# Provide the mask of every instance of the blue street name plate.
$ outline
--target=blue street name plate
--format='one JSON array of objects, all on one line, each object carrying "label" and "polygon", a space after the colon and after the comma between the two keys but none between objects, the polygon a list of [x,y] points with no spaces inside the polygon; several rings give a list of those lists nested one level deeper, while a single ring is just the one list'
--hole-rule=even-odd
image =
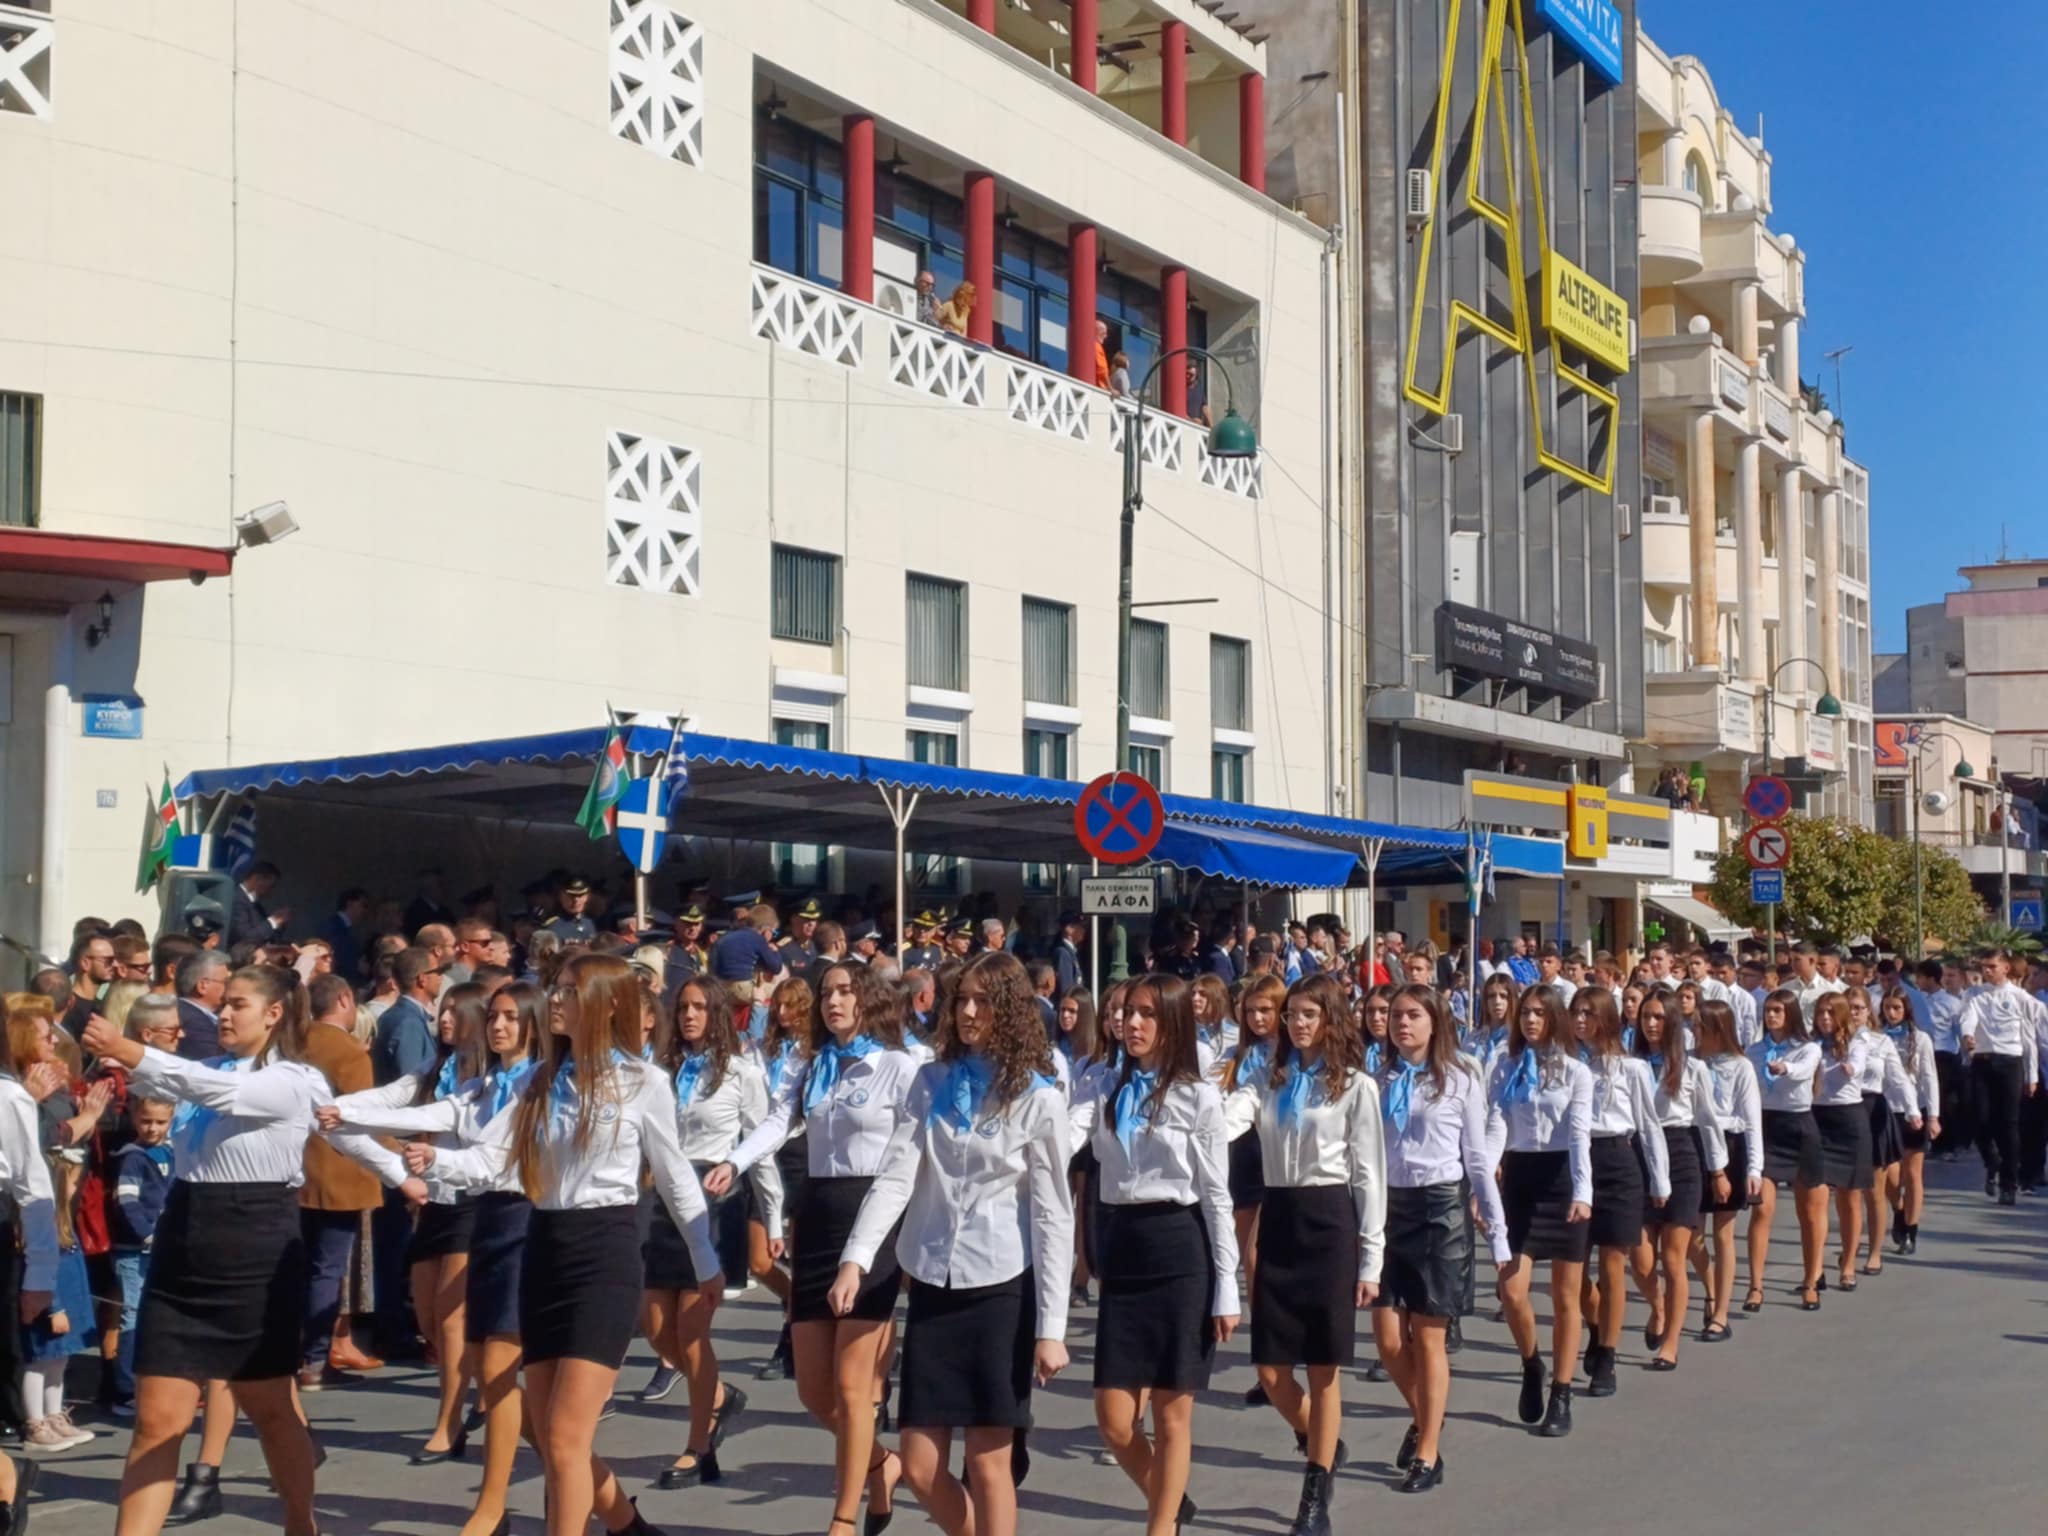
[{"label": "blue street name plate", "polygon": [[1783,870],[1752,869],[1751,874],[1751,902],[1758,905],[1782,903],[1784,896]]}]

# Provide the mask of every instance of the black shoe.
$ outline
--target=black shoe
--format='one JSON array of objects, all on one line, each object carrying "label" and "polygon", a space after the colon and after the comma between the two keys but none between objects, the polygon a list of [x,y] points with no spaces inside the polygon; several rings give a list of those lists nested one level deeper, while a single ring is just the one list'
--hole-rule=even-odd
[{"label": "black shoe", "polygon": [[1256,1384],[1244,1393],[1243,1401],[1248,1406],[1266,1406],[1271,1401],[1263,1384]]},{"label": "black shoe", "polygon": [[[1332,1474],[1348,1462],[1348,1444],[1340,1437],[1337,1442],[1330,1470]],[[1306,1457],[1308,1451],[1306,1435],[1297,1433],[1295,1437],[1298,1453]]]},{"label": "black shoe", "polygon": [[412,1454],[408,1464],[415,1466],[435,1465],[463,1458],[466,1448],[467,1432],[458,1432],[446,1450],[438,1451],[423,1449]]},{"label": "black shoe", "polygon": [[724,1442],[734,1425],[745,1411],[748,1404],[748,1398],[743,1390],[727,1385],[724,1389],[724,1399],[714,1408],[713,1421],[709,1437],[710,1448],[714,1451]]},{"label": "black shoe", "polygon": [[184,1525],[216,1517],[222,1512],[222,1497],[219,1485],[219,1468],[194,1462],[186,1467],[185,1479],[165,1519],[165,1525]]},{"label": "black shoe", "polygon": [[1542,1358],[1539,1353],[1522,1360],[1522,1383],[1518,1406],[1518,1416],[1524,1424],[1534,1424],[1543,1419],[1545,1411],[1544,1395],[1545,1369]]},{"label": "black shoe", "polygon": [[1433,1489],[1442,1483],[1444,1476],[1444,1460],[1440,1454],[1435,1463],[1427,1464],[1417,1461],[1410,1465],[1406,1476],[1398,1486],[1398,1491],[1405,1493],[1421,1493]]},{"label": "black shoe", "polygon": [[1891,1225],[1891,1239],[1896,1246],[1902,1247],[1905,1238],[1906,1224],[1902,1208],[1893,1210]]},{"label": "black shoe", "polygon": [[1997,1203],[2002,1206],[2015,1206],[2017,1202],[2017,1192],[2013,1190],[2001,1190],[1997,1197]]},{"label": "black shoe", "polygon": [[1617,1388],[1615,1373],[1615,1352],[1603,1346],[1594,1346],[1588,1353],[1586,1365],[1588,1377],[1587,1396],[1602,1398],[1615,1395]]},{"label": "black shoe", "polygon": [[722,1474],[718,1465],[715,1448],[698,1455],[692,1464],[687,1467],[671,1466],[662,1470],[658,1476],[656,1486],[663,1490],[676,1490],[704,1484],[714,1484],[721,1481]]},{"label": "black shoe", "polygon": [[1547,1411],[1536,1433],[1540,1436],[1548,1438],[1561,1438],[1570,1434],[1572,1426],[1572,1387],[1568,1384],[1553,1384],[1550,1390]]},{"label": "black shoe", "polygon": [[1651,1359],[1644,1368],[1650,1371],[1662,1373],[1675,1372],[1678,1368],[1677,1361],[1664,1358],[1660,1356]]},{"label": "black shoe", "polygon": [[599,1423],[616,1416],[618,1410],[615,1397],[608,1397],[602,1406],[598,1415]]},{"label": "black shoe", "polygon": [[1175,1517],[1175,1524],[1177,1532],[1193,1522],[1198,1512],[1198,1508],[1188,1495],[1184,1494]]},{"label": "black shoe", "polygon": [[680,1377],[680,1372],[664,1363],[658,1363],[647,1383],[638,1394],[640,1402],[662,1401],[669,1396]]},{"label": "black shoe", "polygon": [[1460,1318],[1453,1317],[1449,1321],[1446,1333],[1445,1353],[1454,1355],[1462,1351],[1465,1343]]},{"label": "black shoe", "polygon": [[1305,1468],[1302,1494],[1296,1517],[1289,1529],[1288,1536],[1332,1536],[1329,1500],[1331,1471],[1312,1463]]},{"label": "black shoe", "polygon": [[1373,1383],[1384,1383],[1389,1381],[1390,1377],[1383,1362],[1375,1359],[1367,1368],[1364,1375],[1365,1381]]},{"label": "black shoe", "polygon": [[1411,1423],[1404,1436],[1393,1463],[1396,1470],[1405,1471],[1414,1463],[1419,1436],[1419,1428]]},{"label": "black shoe", "polygon": [[629,1501],[634,1509],[634,1517],[632,1523],[612,1536],[664,1536],[661,1531],[647,1522],[637,1509],[637,1499]]},{"label": "black shoe", "polygon": [[472,1407],[463,1420],[461,1427],[464,1434],[480,1432],[486,1425],[486,1415],[482,1407]]},{"label": "black shoe", "polygon": [[1078,1308],[1092,1305],[1092,1300],[1087,1284],[1081,1284],[1073,1287],[1070,1296],[1070,1306]]},{"label": "black shoe", "polygon": [[757,1370],[756,1380],[785,1379],[794,1374],[790,1326],[784,1323],[773,1352],[767,1361]]},{"label": "black shoe", "polygon": [[1029,1473],[1031,1462],[1028,1446],[1028,1431],[1020,1427],[1013,1431],[1011,1466],[1013,1485],[1019,1488],[1023,1485]]},{"label": "black shoe", "polygon": [[1906,1242],[1905,1253],[1910,1254],[1917,1254],[1918,1234],[1918,1223],[1908,1224],[1906,1235]]},{"label": "black shoe", "polygon": [[1713,1343],[1726,1341],[1733,1336],[1728,1323],[1710,1322],[1700,1331],[1698,1338],[1700,1343]]},{"label": "black shoe", "polygon": [[1998,1182],[1995,1174],[1987,1174],[1984,1183],[1984,1192],[1987,1197],[1995,1198],[1998,1193]]}]

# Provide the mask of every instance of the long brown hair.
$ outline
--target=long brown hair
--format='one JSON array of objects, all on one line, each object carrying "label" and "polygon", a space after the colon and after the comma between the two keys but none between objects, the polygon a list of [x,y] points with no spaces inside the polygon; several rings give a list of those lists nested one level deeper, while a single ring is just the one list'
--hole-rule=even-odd
[{"label": "long brown hair", "polygon": [[[1142,992],[1151,995],[1154,1015],[1159,1029],[1155,1086],[1145,1107],[1148,1114],[1155,1117],[1172,1085],[1182,1081],[1199,1081],[1201,1075],[1192,1003],[1193,985],[1168,972],[1150,973],[1133,980],[1125,994],[1126,1008]],[[1119,1092],[1137,1069],[1136,1057],[1125,1047],[1118,1082]]]},{"label": "long brown hair", "polygon": [[[1537,1051],[1539,1071],[1547,1085],[1554,1085],[1562,1072],[1572,1030],[1560,992],[1548,984],[1539,983],[1522,990],[1510,1020],[1507,1047],[1508,1058],[1515,1059],[1532,1050]],[[1522,1018],[1532,1009],[1539,1011],[1544,1019],[1544,1038],[1540,1046],[1532,1046],[1523,1031]]]},{"label": "long brown hair", "polygon": [[[1223,1064],[1223,1088],[1226,1093],[1234,1091],[1239,1085],[1239,1076],[1244,1054],[1256,1041],[1263,1038],[1269,1042],[1269,1057],[1277,1052],[1277,1041],[1285,1029],[1283,1015],[1287,986],[1279,976],[1268,973],[1253,978],[1240,989],[1236,1002],[1239,1031],[1238,1047]],[[1262,1037],[1251,1034],[1249,1020],[1256,1007],[1269,1001],[1274,1009],[1273,1035]]]},{"label": "long brown hair", "polygon": [[637,975],[624,960],[584,950],[571,955],[560,968],[556,988],[569,994],[562,999],[570,1020],[566,1034],[549,1034],[546,1052],[519,1099],[512,1139],[521,1185],[530,1199],[541,1199],[554,1084],[572,1066],[576,1083],[576,1118],[570,1144],[576,1154],[589,1150],[601,1106],[616,1103],[620,1095],[613,1051],[637,1060],[642,1034],[641,990]]},{"label": "long brown hair", "polygon": [[706,1096],[716,1092],[723,1082],[731,1061],[741,1053],[734,1009],[724,984],[708,974],[698,973],[687,978],[675,992],[672,1007],[664,1008],[655,1043],[655,1058],[672,1078],[689,1052],[683,1037],[684,997],[693,990],[702,998],[708,1018],[701,1051],[709,1058],[710,1072],[698,1091]]},{"label": "long brown hair", "polygon": [[[869,1036],[888,1049],[902,1048],[904,1004],[900,991],[874,968],[855,962],[835,962],[818,969],[809,1051],[814,1056],[832,1040],[823,1015],[824,982],[834,970],[846,972],[855,994],[859,1033]],[[946,1013],[946,1000],[940,999],[940,1014]]]},{"label": "long brown hair", "polygon": [[[1821,1040],[1824,1050],[1832,1054],[1838,1059],[1845,1059],[1854,1034],[1858,1032],[1845,995],[1841,993],[1830,993],[1818,999],[1814,1008],[1816,1028],[1815,1033]],[[1817,1028],[1824,1018],[1835,1023],[1835,1032],[1831,1035]]]},{"label": "long brown hair", "polygon": [[1723,1055],[1739,1055],[1741,1050],[1734,1011],[1731,1005],[1723,1001],[1702,996],[1698,1002],[1694,1024],[1696,1035],[1696,1054],[1704,1060]]},{"label": "long brown hair", "polygon": [[295,1062],[304,1061],[309,1015],[308,997],[302,980],[295,970],[269,965],[248,965],[235,970],[228,978],[230,984],[240,982],[254,989],[267,1004],[275,1004],[281,1008],[280,1018],[263,1050],[258,1055],[256,1063],[259,1068],[275,1058]]},{"label": "long brown hair", "polygon": [[1785,1023],[1783,1039],[1802,1043],[1812,1039],[1797,993],[1782,987],[1769,992],[1759,1007],[1758,1017],[1759,1027],[1765,1038],[1769,1039],[1768,1010],[1774,1005],[1779,1007]]},{"label": "long brown hair", "polygon": [[1092,993],[1086,987],[1076,986],[1060,998],[1056,1006],[1056,1017],[1070,1002],[1076,1009],[1076,1021],[1072,1029],[1064,1032],[1071,1058],[1078,1063],[1095,1059],[1098,1050],[1099,1032],[1096,1007]]},{"label": "long brown hair", "polygon": [[1446,1090],[1449,1071],[1466,1070],[1461,1061],[1456,1024],[1438,991],[1432,986],[1403,984],[1374,989],[1375,995],[1382,990],[1388,991],[1388,1037],[1383,1047],[1379,1080],[1383,1085],[1389,1084],[1402,1068],[1402,1058],[1392,1039],[1392,1012],[1395,1005],[1404,1001],[1417,1003],[1429,1015],[1431,1030],[1425,1060],[1437,1098],[1441,1099]]},{"label": "long brown hair", "polygon": [[933,1045],[937,1060],[951,1064],[972,1054],[957,1034],[957,1001],[961,984],[971,979],[980,982],[991,1019],[982,1053],[995,1067],[986,1113],[999,1114],[1026,1092],[1036,1075],[1053,1076],[1051,1049],[1028,973],[1015,957],[1002,950],[986,950],[970,958],[955,977],[941,1005]]},{"label": "long brown hair", "polygon": [[1582,1010],[1590,1018],[1591,1030],[1582,1039],[1593,1055],[1604,1060],[1624,1053],[1623,1025],[1619,1008],[1610,989],[1598,985],[1580,988],[1569,1009],[1575,1020]]},{"label": "long brown hair", "polygon": [[1121,1038],[1112,1034],[1110,1020],[1121,1012],[1132,982],[1120,981],[1111,984],[1105,991],[1098,1007],[1096,1052],[1093,1059],[1098,1062],[1112,1063],[1120,1059],[1123,1052]]},{"label": "long brown hair", "polygon": [[[484,987],[473,981],[450,986],[441,996],[435,1011],[436,1054],[432,1067],[420,1076],[413,1103],[423,1105],[434,1100],[440,1073],[451,1058],[457,1060],[456,1079],[458,1084],[482,1077],[493,1060],[487,1044],[487,999]],[[439,1043],[439,1016],[452,1011],[455,1016],[453,1040]]]},{"label": "long brown hair", "polygon": [[[1325,1065],[1325,1095],[1333,1102],[1347,1089],[1350,1074],[1363,1068],[1364,1048],[1356,1017],[1342,986],[1334,977],[1319,972],[1296,981],[1286,992],[1287,1005],[1298,998],[1316,1004],[1323,1015],[1323,1054]],[[1282,1025],[1276,1036],[1270,1081],[1275,1088],[1284,1082],[1295,1053],[1283,1012]]]},{"label": "long brown hair", "polygon": [[[775,1057],[785,1041],[794,1043],[801,1057],[808,1058],[812,1050],[811,1022],[816,1004],[816,996],[810,984],[801,977],[790,977],[781,983],[767,1002],[767,1018],[759,1044],[760,1052],[764,1060]],[[795,1015],[798,1022],[791,1022],[790,1015]]]},{"label": "long brown hair", "polygon": [[490,1002],[494,1004],[501,997],[508,999],[516,1006],[521,1038],[517,1050],[519,1059],[530,1060],[538,1055],[547,1030],[545,993],[537,984],[513,980],[491,993]]},{"label": "long brown hair", "polygon": [[[1686,1026],[1678,1014],[1674,989],[1657,985],[1646,994],[1640,1006],[1634,1041],[1633,1054],[1646,1060],[1653,1054],[1663,1054],[1664,1064],[1661,1085],[1667,1096],[1678,1094],[1683,1081],[1687,1055],[1684,1038]],[[1656,1005],[1663,1035],[1653,1046],[1648,1037],[1642,1012],[1652,1005]]]},{"label": "long brown hair", "polygon": [[1205,998],[1209,1010],[1209,1025],[1220,1032],[1223,1026],[1235,1022],[1229,989],[1221,979],[1212,973],[1204,972],[1196,977],[1190,985],[1192,1007],[1192,995],[1198,992]]}]

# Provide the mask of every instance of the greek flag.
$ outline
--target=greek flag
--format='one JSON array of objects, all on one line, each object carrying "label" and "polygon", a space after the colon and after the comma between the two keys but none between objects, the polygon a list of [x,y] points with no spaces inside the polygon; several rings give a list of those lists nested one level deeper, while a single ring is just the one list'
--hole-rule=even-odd
[{"label": "greek flag", "polygon": [[683,713],[679,710],[676,715],[672,735],[663,766],[663,798],[669,817],[673,819],[689,789],[690,777],[686,753],[683,746]]},{"label": "greek flag", "polygon": [[236,880],[242,879],[256,860],[257,812],[253,801],[243,800],[221,839],[220,851],[224,869]]}]

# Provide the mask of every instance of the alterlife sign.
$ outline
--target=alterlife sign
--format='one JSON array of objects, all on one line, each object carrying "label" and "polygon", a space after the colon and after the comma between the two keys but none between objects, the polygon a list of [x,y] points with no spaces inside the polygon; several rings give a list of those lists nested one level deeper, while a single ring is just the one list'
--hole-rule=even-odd
[{"label": "alterlife sign", "polygon": [[1537,9],[1556,33],[1565,38],[1596,72],[1612,84],[1620,85],[1624,77],[1624,23],[1620,9],[1608,0],[1537,0]]}]

